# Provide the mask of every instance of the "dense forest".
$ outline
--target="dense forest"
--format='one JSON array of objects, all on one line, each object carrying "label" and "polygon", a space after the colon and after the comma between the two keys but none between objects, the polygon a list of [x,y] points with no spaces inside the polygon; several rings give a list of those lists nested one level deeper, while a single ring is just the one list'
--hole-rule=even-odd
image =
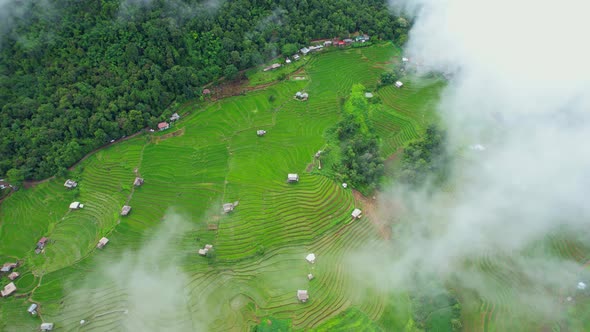
[{"label": "dense forest", "polygon": [[406,39],[410,21],[395,16],[388,10],[385,0],[241,0],[220,2],[189,0],[164,1],[114,0],[91,1],[48,0],[44,1],[15,1],[6,8],[17,8],[20,16],[5,20],[0,43],[0,175],[10,174],[12,178],[40,179],[64,170],[85,154],[115,138],[130,134],[164,119],[171,105],[200,96],[203,86],[225,77],[232,79],[243,69],[254,66],[279,55],[282,50],[307,45],[312,39],[343,37],[359,32],[366,33],[374,38],[392,40],[402,44]]}]

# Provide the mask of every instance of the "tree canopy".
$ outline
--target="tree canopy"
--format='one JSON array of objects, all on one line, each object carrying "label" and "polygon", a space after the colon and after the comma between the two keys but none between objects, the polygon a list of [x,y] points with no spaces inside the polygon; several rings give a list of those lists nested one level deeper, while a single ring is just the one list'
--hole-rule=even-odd
[{"label": "tree canopy", "polygon": [[113,139],[130,134],[166,118],[165,112],[173,103],[199,97],[203,85],[225,76],[230,79],[237,76],[239,71],[256,65],[283,52],[290,52],[314,39],[348,35],[358,32],[366,33],[376,38],[405,41],[408,28],[407,20],[394,17],[388,9],[384,0],[297,0],[242,0],[218,2],[194,0],[174,0],[130,1],[110,0],[94,1],[54,0],[50,1],[20,3],[24,16],[7,29],[0,41],[0,175],[12,169],[19,170],[24,178],[45,178],[71,165],[85,154]]}]

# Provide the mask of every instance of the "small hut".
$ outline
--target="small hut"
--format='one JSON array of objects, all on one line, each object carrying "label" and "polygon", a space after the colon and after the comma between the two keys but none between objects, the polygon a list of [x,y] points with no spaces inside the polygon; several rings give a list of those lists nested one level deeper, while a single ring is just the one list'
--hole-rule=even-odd
[{"label": "small hut", "polygon": [[223,213],[227,213],[225,214],[232,212],[234,208],[235,207],[233,203],[226,203],[224,204],[223,205]]},{"label": "small hut", "polygon": [[587,287],[587,285],[583,282],[579,281],[581,282],[578,282],[577,287],[579,290],[585,290]]},{"label": "small hut", "polygon": [[199,249],[198,251],[199,255],[203,256],[207,256],[206,255],[208,251],[208,250],[203,249]]},{"label": "small hut", "polygon": [[264,130],[257,130],[257,135],[260,136],[264,136],[266,133],[266,131]]},{"label": "small hut", "polygon": [[294,173],[290,173],[289,172],[287,181],[291,183],[293,182],[297,182],[299,181],[299,177],[298,174]]},{"label": "small hut", "polygon": [[40,326],[40,330],[43,332],[47,331],[51,331],[53,329],[54,325],[53,323],[42,323]]},{"label": "small hut", "polygon": [[32,304],[31,304],[27,310],[31,315],[36,315],[37,311],[36,310],[38,306],[38,305],[34,303]]},{"label": "small hut", "polygon": [[202,92],[203,95],[209,95],[211,94],[211,90],[209,89],[204,89]]},{"label": "small hut", "polygon": [[315,254],[311,253],[309,254],[304,258],[308,261],[308,262],[313,264],[314,263],[316,258]]},{"label": "small hut", "polygon": [[8,276],[8,278],[12,281],[19,277],[21,275],[17,272],[11,272]]},{"label": "small hut", "polygon": [[169,129],[170,126],[169,123],[165,122],[160,122],[159,124],[158,122],[158,126],[157,124],[159,130],[162,131],[168,129]]},{"label": "small hut", "polygon": [[17,264],[15,263],[4,263],[2,267],[0,268],[0,272],[9,272],[16,267],[17,267]]},{"label": "small hut", "polygon": [[297,293],[297,297],[299,301],[304,302],[308,302],[306,301],[310,298],[309,297],[307,290],[298,290]]},{"label": "small hut", "polygon": [[139,177],[136,177],[133,184],[138,187],[139,186],[140,186],[144,183],[144,179]]},{"label": "small hut", "polygon": [[104,248],[109,241],[109,239],[105,237],[102,237],[99,241],[97,245],[97,248],[100,249]]},{"label": "small hut", "polygon": [[81,209],[85,206],[79,202],[74,202],[70,204],[69,208],[73,210],[80,209]]},{"label": "small hut", "polygon": [[48,240],[48,238],[46,237],[42,237],[37,243],[36,247],[39,249],[43,249],[45,246]]},{"label": "small hut", "polygon": [[346,184],[348,183],[342,183],[342,187],[346,189],[348,185]]},{"label": "small hut", "polygon": [[406,63],[409,62],[409,58],[406,57],[402,57],[402,62]]},{"label": "small hut", "polygon": [[374,95],[370,92],[366,92],[365,95],[366,98],[373,98]]},{"label": "small hut", "polygon": [[353,219],[357,219],[361,217],[362,215],[362,211],[360,209],[356,208],[355,208],[352,213],[352,215],[351,213]]},{"label": "small hut", "polygon": [[312,281],[310,280],[314,279],[313,273],[312,275],[311,273],[307,275],[308,280]]},{"label": "small hut", "polygon": [[294,98],[298,100],[303,101],[307,100],[309,96],[308,93],[302,92],[297,92],[294,97]]},{"label": "small hut", "polygon": [[170,118],[171,123],[172,122],[176,121],[180,119],[180,115],[178,113],[174,113]]},{"label": "small hut", "polygon": [[14,283],[12,282],[8,284],[0,291],[0,295],[3,297],[6,297],[15,292],[17,289]]},{"label": "small hut", "polygon": [[125,205],[122,207],[121,214],[123,216],[127,216],[131,210],[131,207],[127,205]]},{"label": "small hut", "polygon": [[75,188],[77,186],[77,182],[74,181],[70,179],[68,179],[64,184],[65,187],[69,189]]},{"label": "small hut", "polygon": [[395,85],[397,88],[401,88],[403,85],[404,84],[400,81],[396,81],[395,84]]}]

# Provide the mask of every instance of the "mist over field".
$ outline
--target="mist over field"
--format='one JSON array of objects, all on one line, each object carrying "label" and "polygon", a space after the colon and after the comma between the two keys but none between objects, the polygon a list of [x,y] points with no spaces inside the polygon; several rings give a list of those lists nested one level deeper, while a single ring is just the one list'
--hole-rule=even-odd
[{"label": "mist over field", "polygon": [[[111,257],[98,264],[97,269],[101,286],[97,288],[89,286],[96,283],[96,276],[90,276],[85,287],[73,287],[71,295],[65,303],[70,310],[65,310],[65,315],[73,317],[72,310],[78,309],[81,303],[93,312],[78,319],[85,319],[87,327],[99,326],[107,322],[119,321],[120,326],[129,331],[147,330],[172,331],[183,331],[206,330],[204,322],[206,318],[205,312],[197,313],[191,311],[192,305],[199,302],[199,298],[191,298],[186,288],[190,281],[188,276],[181,268],[182,253],[178,251],[177,244],[184,234],[189,231],[191,226],[186,217],[169,211],[162,222],[142,243],[138,249],[125,251],[115,260]],[[103,250],[108,251],[113,244],[109,243]],[[105,303],[105,297],[111,298]],[[202,319],[197,321],[195,317]]]},{"label": "mist over field", "polygon": [[[395,186],[382,195],[381,206],[391,206],[393,201],[403,209],[382,210],[383,218],[401,218],[404,226],[394,228],[393,250],[352,257],[356,265],[362,259],[368,279],[387,290],[420,288],[420,277],[452,281],[485,297],[493,297],[499,287],[474,262],[490,258],[498,270],[518,277],[523,283],[516,286],[515,305],[523,305],[523,309],[547,315],[557,314],[553,308],[558,299],[555,289],[563,289],[566,294],[574,294],[583,267],[577,262],[550,257],[540,244],[550,235],[565,234],[582,243],[590,240],[587,230],[590,206],[585,199],[590,196],[590,151],[583,146],[590,138],[590,47],[585,41],[590,22],[584,18],[590,7],[587,1],[569,0],[558,3],[526,0],[391,1],[392,8],[414,15],[415,23],[404,53],[420,72],[437,71],[452,74],[439,105],[444,127],[448,132],[448,149],[454,156],[449,188],[432,190],[428,188],[417,190]],[[480,151],[468,149],[473,144],[481,144],[486,150]]]}]

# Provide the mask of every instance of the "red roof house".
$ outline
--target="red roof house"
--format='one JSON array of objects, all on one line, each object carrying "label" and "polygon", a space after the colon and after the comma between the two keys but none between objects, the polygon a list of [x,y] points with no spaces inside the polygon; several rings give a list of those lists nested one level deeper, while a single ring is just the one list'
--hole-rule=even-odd
[{"label": "red roof house", "polygon": [[166,122],[162,122],[158,123],[158,128],[160,131],[165,130],[169,128],[169,124]]}]

